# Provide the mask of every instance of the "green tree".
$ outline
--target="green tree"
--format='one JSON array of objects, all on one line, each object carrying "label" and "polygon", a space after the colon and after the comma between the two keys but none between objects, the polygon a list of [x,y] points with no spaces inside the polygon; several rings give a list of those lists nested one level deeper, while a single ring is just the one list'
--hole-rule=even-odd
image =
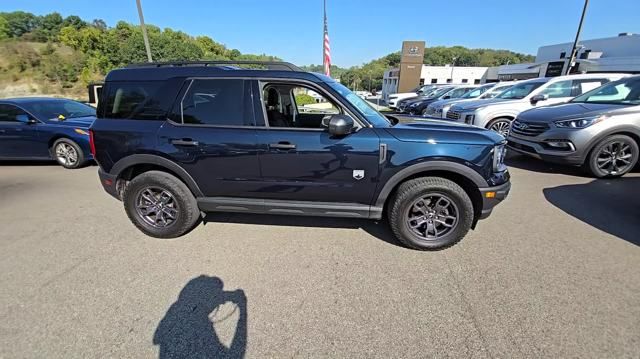
[{"label": "green tree", "polygon": [[0,16],[4,18],[7,22],[8,26],[8,33],[10,37],[19,37],[34,30],[39,24],[39,20],[38,17],[30,13],[25,12],[21,11],[14,11],[16,12],[4,13],[0,13]]},{"label": "green tree", "polygon": [[4,16],[0,16],[0,40],[3,40],[9,37],[10,37],[10,31],[9,24],[7,20]]}]

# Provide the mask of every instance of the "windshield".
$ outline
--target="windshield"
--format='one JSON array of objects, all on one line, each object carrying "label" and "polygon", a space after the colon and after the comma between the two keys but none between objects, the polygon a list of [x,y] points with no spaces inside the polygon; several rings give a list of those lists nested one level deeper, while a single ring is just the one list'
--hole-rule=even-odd
[{"label": "windshield", "polygon": [[506,99],[522,99],[524,98],[536,89],[544,84],[544,82],[530,82],[528,83],[523,83],[515,85],[500,94],[495,98]]},{"label": "windshield", "polygon": [[468,88],[456,88],[445,94],[450,98],[459,98],[461,97],[471,89]]},{"label": "windshield", "polygon": [[93,107],[71,100],[64,100],[37,100],[24,105],[25,107],[37,117],[44,120],[61,119],[60,116],[65,117],[62,119],[68,119],[81,117],[96,116],[96,111]]},{"label": "windshield", "polygon": [[483,99],[491,99],[497,97],[497,96],[511,88],[514,85],[509,85],[507,86],[502,86],[493,88],[485,93],[479,98]]},{"label": "windshield", "polygon": [[438,88],[437,88],[426,97],[431,98],[435,98],[439,97],[452,90],[452,88],[450,87],[440,87]]},{"label": "windshield", "polygon": [[380,126],[385,127],[392,124],[385,116],[372,107],[371,103],[363,99],[341,84],[336,82],[328,82],[327,84],[345,98],[348,102],[359,110],[366,118],[369,122],[375,126]]},{"label": "windshield", "polygon": [[595,89],[577,97],[570,102],[578,103],[590,103],[609,104],[632,105],[640,105],[640,78],[636,77],[631,79],[626,79],[619,81],[610,83]]},{"label": "windshield", "polygon": [[491,88],[492,84],[491,86],[483,86],[476,88],[471,91],[468,92],[461,97],[462,98],[474,98],[478,97],[484,93]]}]

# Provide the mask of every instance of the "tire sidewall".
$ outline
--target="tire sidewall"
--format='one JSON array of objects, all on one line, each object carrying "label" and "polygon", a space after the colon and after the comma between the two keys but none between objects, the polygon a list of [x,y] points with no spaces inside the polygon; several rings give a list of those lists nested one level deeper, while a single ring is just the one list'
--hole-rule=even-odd
[{"label": "tire sidewall", "polygon": [[[161,175],[155,175],[148,173],[140,175],[132,180],[127,186],[123,194],[123,203],[127,214],[134,225],[144,233],[150,236],[158,238],[173,238],[181,236],[192,229],[198,222],[198,218],[193,218],[199,216],[199,212],[195,198],[184,184],[170,175],[165,175],[161,172],[155,172]],[[140,215],[136,209],[137,198],[143,190],[150,187],[154,187],[162,189],[170,193],[175,201],[178,212],[175,222],[171,225],[167,227],[155,227],[146,222]]]},{"label": "tire sidewall", "polygon": [[[75,169],[81,167],[85,161],[85,157],[84,153],[78,144],[72,140],[65,138],[61,138],[56,140],[53,145],[51,149],[51,153],[54,159],[58,164],[67,169]],[[70,166],[66,164],[61,163],[58,158],[56,153],[56,149],[60,143],[64,143],[69,145],[76,151],[77,155],[77,159],[76,163]]]},{"label": "tire sidewall", "polygon": [[486,128],[497,133],[500,133],[498,132],[493,130],[492,128],[496,123],[501,122],[505,122],[509,124],[510,127],[513,121],[508,118],[502,117],[491,120],[490,122],[489,122]]},{"label": "tire sidewall", "polygon": [[[598,178],[614,178],[623,176],[634,168],[637,164],[640,154],[640,150],[637,143],[630,137],[623,135],[612,135],[599,142],[593,149],[590,154],[588,160],[588,171],[594,176]],[[613,175],[612,175],[607,172],[600,169],[597,165],[597,158],[602,148],[612,143],[612,142],[623,141],[631,146],[632,163],[626,171]]]},{"label": "tire sidewall", "polygon": [[[391,221],[396,221],[395,226],[406,242],[409,242],[410,246],[417,249],[438,249],[447,247],[456,243],[466,235],[472,225],[473,219],[473,206],[469,197],[465,194],[463,195],[444,186],[432,186],[430,187],[414,188],[402,194],[397,199],[398,203],[394,204],[394,213],[401,218],[390,218]],[[444,195],[453,201],[458,211],[458,221],[455,228],[444,236],[435,240],[426,240],[421,238],[414,233],[409,226],[406,219],[407,212],[417,199],[429,194]]]}]

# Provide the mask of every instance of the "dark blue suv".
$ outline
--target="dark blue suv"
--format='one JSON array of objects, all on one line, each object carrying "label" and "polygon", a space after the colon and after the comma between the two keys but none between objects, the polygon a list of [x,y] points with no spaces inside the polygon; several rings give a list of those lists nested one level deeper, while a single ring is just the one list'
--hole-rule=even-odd
[{"label": "dark blue suv", "polygon": [[[146,234],[160,238],[178,237],[190,231],[200,222],[203,213],[216,211],[381,219],[385,213],[394,233],[404,245],[417,249],[436,249],[451,245],[463,238],[479,219],[487,217],[494,206],[506,197],[510,189],[509,174],[504,164],[505,139],[494,132],[471,126],[424,120],[417,123],[403,123],[396,118],[387,118],[341,84],[326,76],[305,72],[290,64],[277,62],[209,62],[187,63],[183,62],[135,65],[108,73],[98,108],[97,119],[91,127],[91,144],[102,184],[107,192],[121,200],[131,221]],[[253,68],[243,68],[230,65],[247,65]]]}]

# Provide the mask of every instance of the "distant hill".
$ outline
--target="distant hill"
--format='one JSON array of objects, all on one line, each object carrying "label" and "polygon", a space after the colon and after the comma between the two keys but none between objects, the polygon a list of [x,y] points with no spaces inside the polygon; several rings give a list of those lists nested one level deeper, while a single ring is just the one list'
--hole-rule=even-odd
[{"label": "distant hill", "polygon": [[[86,100],[86,85],[93,81],[102,80],[105,74],[112,69],[132,63],[147,61],[141,27],[120,21],[113,27],[108,27],[104,21],[97,19],[88,22],[76,16],[63,17],[57,13],[40,16],[20,11],[8,13],[0,13],[0,97],[42,94],[65,96]],[[267,55],[242,54],[238,49],[230,49],[206,36],[194,36],[167,28],[162,29],[153,25],[146,25],[154,61],[197,60],[280,60],[276,57]]]}]

